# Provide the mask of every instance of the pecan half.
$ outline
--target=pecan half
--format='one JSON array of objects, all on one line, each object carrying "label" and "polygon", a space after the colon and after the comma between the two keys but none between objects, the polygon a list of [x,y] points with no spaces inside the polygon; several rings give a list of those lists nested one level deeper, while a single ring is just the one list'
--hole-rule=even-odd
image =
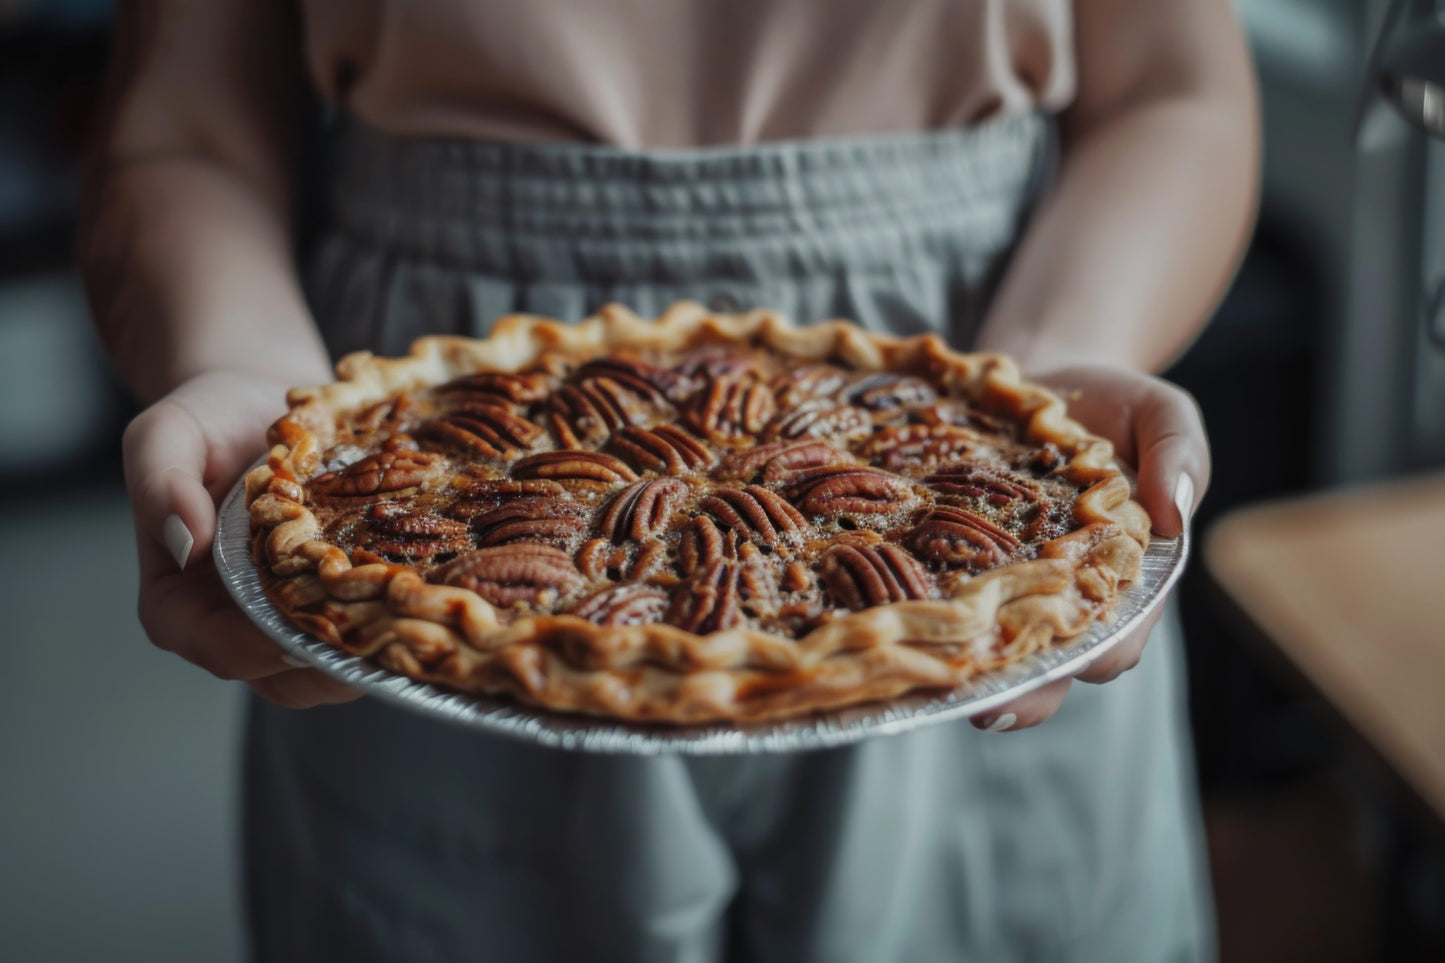
[{"label": "pecan half", "polygon": [[425,422],[416,429],[416,437],[469,451],[484,457],[504,457],[532,447],[546,434],[542,428],[500,404],[470,403],[439,418]]},{"label": "pecan half", "polygon": [[988,413],[970,402],[957,398],[943,398],[932,404],[914,409],[909,416],[922,423],[931,424],[942,424],[971,427],[999,438],[1016,439],[1018,432],[1017,426],[1010,421]]},{"label": "pecan half", "polygon": [[856,407],[821,400],[808,402],[777,417],[765,427],[761,437],[766,441],[805,438],[825,438],[843,442],[863,437],[873,432],[873,423],[868,413]]},{"label": "pecan half", "polygon": [[880,429],[855,448],[856,454],[892,471],[928,471],[967,455],[989,442],[971,429],[952,425],[913,424]]},{"label": "pecan half", "polygon": [[637,357],[625,354],[593,359],[580,366],[574,374],[573,381],[581,381],[597,378],[607,378],[617,383],[638,397],[659,406],[664,406],[670,401],[677,401],[686,390],[685,379],[676,372],[655,366]]},{"label": "pecan half", "polygon": [[705,344],[690,349],[679,361],[676,368],[687,379],[712,379],[725,376],[737,377],[756,372],[758,368],[758,357],[754,352],[734,346],[721,344]]},{"label": "pecan half", "polygon": [[695,516],[682,530],[679,541],[678,556],[679,569],[684,576],[693,574],[705,566],[720,559],[736,556],[736,535],[730,531],[725,535],[708,515]]},{"label": "pecan half", "polygon": [[714,478],[725,479],[752,480],[760,475],[763,482],[778,481],[800,470],[830,465],[852,463],[853,459],[847,452],[835,448],[823,441],[794,440],[771,443],[731,453],[725,457],[713,473]]},{"label": "pecan half", "polygon": [[665,411],[657,401],[662,395],[650,387],[641,395],[622,382],[603,376],[563,385],[552,394],[547,403],[547,420],[558,442],[565,447],[581,447],[586,444],[601,444],[609,435],[627,425],[638,424]]},{"label": "pecan half", "polygon": [[511,467],[511,475],[517,479],[544,479],[563,483],[566,487],[599,490],[607,489],[619,483],[635,481],[638,476],[624,462],[604,453],[582,450],[563,450],[535,454],[518,460]]},{"label": "pecan half", "polygon": [[466,524],[396,503],[381,503],[373,506],[366,512],[365,534],[357,544],[379,555],[421,559],[465,551],[471,547]]},{"label": "pecan half", "polygon": [[805,513],[832,517],[840,513],[859,514],[880,514],[893,512],[916,497],[910,484],[899,477],[871,468],[849,465],[831,465],[799,471],[783,488],[784,496]]},{"label": "pecan half", "polygon": [[440,395],[482,403],[523,405],[543,400],[549,393],[549,384],[545,375],[533,373],[481,372],[453,380],[440,386],[437,390]]},{"label": "pecan half", "polygon": [[579,570],[590,580],[623,580],[634,582],[650,579],[674,581],[664,570],[668,561],[666,544],[656,539],[639,542],[627,542],[616,544],[604,538],[595,538],[586,542],[577,552],[576,563]]},{"label": "pecan half", "polygon": [[929,579],[921,564],[898,545],[887,542],[865,545],[837,545],[830,549],[821,560],[820,572],[832,597],[854,611],[878,605],[930,597],[931,589]]},{"label": "pecan half", "polygon": [[605,588],[586,597],[574,608],[571,614],[600,625],[611,626],[641,625],[661,622],[667,610],[669,601],[667,593],[652,585],[626,584]]},{"label": "pecan half", "polygon": [[576,541],[582,533],[585,524],[577,505],[556,497],[513,498],[486,512],[475,515],[470,521],[478,546],[491,546],[530,541],[563,547]]},{"label": "pecan half", "polygon": [[670,477],[660,477],[635,483],[624,489],[615,496],[599,518],[598,526],[600,531],[615,543],[630,539],[638,541],[656,536],[666,531],[674,513],[678,510],[690,491],[687,484],[678,479]]},{"label": "pecan half", "polygon": [[997,506],[1006,506],[1016,501],[1040,503],[1049,499],[1041,485],[1034,480],[987,469],[962,465],[929,475],[922,479],[922,484],[944,495],[966,496]]},{"label": "pecan half", "polygon": [[737,577],[744,610],[750,616],[761,616],[775,610],[781,602],[779,587],[779,574],[776,568],[754,543],[743,542],[737,548]]},{"label": "pecan half", "polygon": [[833,396],[848,384],[849,372],[835,366],[823,364],[815,364],[801,367],[778,376],[771,382],[779,403],[786,409],[792,409],[814,399]]},{"label": "pecan half", "polygon": [[403,426],[409,423],[411,412],[414,406],[409,396],[404,394],[378,402],[359,411],[350,421],[352,435],[363,435],[384,430],[394,433],[404,430]]},{"label": "pecan half", "polygon": [[651,471],[670,474],[679,474],[709,465],[714,457],[711,451],[700,441],[673,425],[661,424],[649,428],[630,426],[615,434],[607,446],[607,450],[617,455],[638,471]]},{"label": "pecan half", "polygon": [[673,591],[665,620],[672,625],[699,634],[721,631],[744,624],[750,614],[756,614],[770,603],[775,592],[766,582],[766,569],[762,566],[731,559],[719,559],[705,565],[690,579],[682,583]]},{"label": "pecan half", "polygon": [[368,456],[340,470],[326,473],[312,480],[310,487],[312,491],[325,497],[342,498],[400,494],[423,484],[434,472],[441,456],[406,447],[409,440],[403,440],[405,436],[395,436],[386,443],[384,450]]},{"label": "pecan half", "polygon": [[753,379],[734,376],[723,376],[712,380],[705,388],[697,393],[684,411],[684,418],[689,426],[704,436],[716,442],[730,442],[754,437],[774,417],[778,409],[773,393],[769,387]]},{"label": "pecan half", "polygon": [[890,372],[877,372],[863,375],[852,382],[842,393],[841,398],[850,404],[876,411],[881,410],[931,404],[938,400],[938,393],[931,384],[919,378]]},{"label": "pecan half", "polygon": [[770,549],[784,547],[785,542],[794,541],[807,522],[799,511],[773,491],[756,485],[751,485],[743,489],[719,489],[701,500],[697,506],[739,537]]},{"label": "pecan half", "polygon": [[939,506],[928,514],[902,542],[922,559],[966,567],[971,571],[980,571],[1006,562],[1021,545],[1016,538],[979,516],[956,506]]},{"label": "pecan half", "polygon": [[464,473],[452,478],[450,488],[456,499],[447,509],[448,514],[459,519],[468,520],[490,511],[504,502],[515,499],[558,496],[566,494],[566,489],[559,483],[544,479],[491,478],[481,474],[468,474]]},{"label": "pecan half", "polygon": [[429,577],[446,584],[470,589],[494,605],[505,608],[522,602],[544,607],[581,587],[584,579],[567,554],[551,546],[525,542],[510,545],[481,548],[459,557],[434,571]]}]

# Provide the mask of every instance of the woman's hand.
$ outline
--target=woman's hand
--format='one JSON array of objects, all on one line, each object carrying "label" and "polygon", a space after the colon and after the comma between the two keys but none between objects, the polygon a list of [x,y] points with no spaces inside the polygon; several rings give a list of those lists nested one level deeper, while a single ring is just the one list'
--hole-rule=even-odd
[{"label": "woman's hand", "polygon": [[[1067,400],[1071,417],[1114,443],[1118,457],[1138,470],[1138,499],[1150,514],[1154,533],[1166,538],[1181,535],[1209,483],[1210,463],[1206,436],[1197,405],[1189,394],[1162,379],[1117,366],[1088,365],[1031,375],[1031,379],[1051,388]],[[972,720],[975,727],[996,731],[1014,730],[1036,725],[1050,718],[1062,703],[1072,680],[1066,679],[1048,685]],[[1162,603],[1121,641],[1075,676],[1084,682],[1108,682],[1138,664],[1149,634],[1163,612]]]},{"label": "woman's hand", "polygon": [[242,680],[266,700],[294,708],[349,701],[362,694],[313,670],[287,663],[282,649],[263,634],[230,599],[212,564],[210,550],[216,527],[216,506],[247,467],[266,450],[265,429],[284,411],[285,384],[250,373],[216,370],[189,379],[141,413],[128,427],[124,440],[125,475],[136,519],[140,574],[139,615],[141,623],[154,645],[177,654],[222,679]]}]

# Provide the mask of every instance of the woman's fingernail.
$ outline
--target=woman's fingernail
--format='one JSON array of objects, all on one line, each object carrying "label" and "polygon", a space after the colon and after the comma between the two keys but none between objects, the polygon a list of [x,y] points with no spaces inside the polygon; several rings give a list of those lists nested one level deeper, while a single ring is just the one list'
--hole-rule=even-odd
[{"label": "woman's fingernail", "polygon": [[985,731],[992,732],[1001,732],[1006,731],[1013,727],[1017,721],[1016,713],[1006,712],[998,716],[998,717],[985,727]]},{"label": "woman's fingernail", "polygon": [[1194,506],[1194,496],[1195,492],[1193,480],[1188,474],[1181,474],[1176,482],[1174,493],[1174,502],[1179,513],[1181,527],[1187,527],[1190,521]]},{"label": "woman's fingernail", "polygon": [[289,653],[284,653],[281,657],[282,662],[289,666],[296,668],[310,668],[312,664],[305,659]]},{"label": "woman's fingernail", "polygon": [[166,517],[163,523],[163,536],[165,545],[175,560],[179,569],[183,571],[186,566],[195,541],[193,536],[179,515],[172,513]]}]

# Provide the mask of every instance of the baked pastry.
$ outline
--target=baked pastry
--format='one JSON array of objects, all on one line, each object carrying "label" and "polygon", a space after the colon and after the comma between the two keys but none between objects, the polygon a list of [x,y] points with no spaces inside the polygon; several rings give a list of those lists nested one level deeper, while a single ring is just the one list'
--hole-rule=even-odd
[{"label": "baked pastry", "polygon": [[652,322],[615,305],[577,326],[522,315],[502,319],[488,339],[422,337],[401,360],[356,353],[341,360],[335,384],[290,392],[291,411],[272,427],[270,458],[245,479],[257,561],[270,596],[296,624],[337,646],[407,676],[463,691],[502,693],[547,709],[667,723],[768,719],[898,695],[920,687],[949,688],[1082,631],[1107,613],[1138,570],[1150,523],[1105,442],[1068,418],[1060,398],[1023,380],[1004,356],[955,353],[936,337],[889,338],[841,321],[797,328],[772,311],[720,316],[683,301]]}]

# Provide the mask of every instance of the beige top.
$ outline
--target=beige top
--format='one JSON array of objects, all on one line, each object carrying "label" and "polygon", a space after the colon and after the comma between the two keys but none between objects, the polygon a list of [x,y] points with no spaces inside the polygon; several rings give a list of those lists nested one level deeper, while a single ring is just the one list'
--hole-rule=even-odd
[{"label": "beige top", "polygon": [[1003,113],[1065,107],[1075,91],[1071,0],[473,0],[301,0],[310,72],[326,99],[379,129],[398,134],[531,141],[599,142],[629,149],[676,148],[944,128],[965,125]]}]

